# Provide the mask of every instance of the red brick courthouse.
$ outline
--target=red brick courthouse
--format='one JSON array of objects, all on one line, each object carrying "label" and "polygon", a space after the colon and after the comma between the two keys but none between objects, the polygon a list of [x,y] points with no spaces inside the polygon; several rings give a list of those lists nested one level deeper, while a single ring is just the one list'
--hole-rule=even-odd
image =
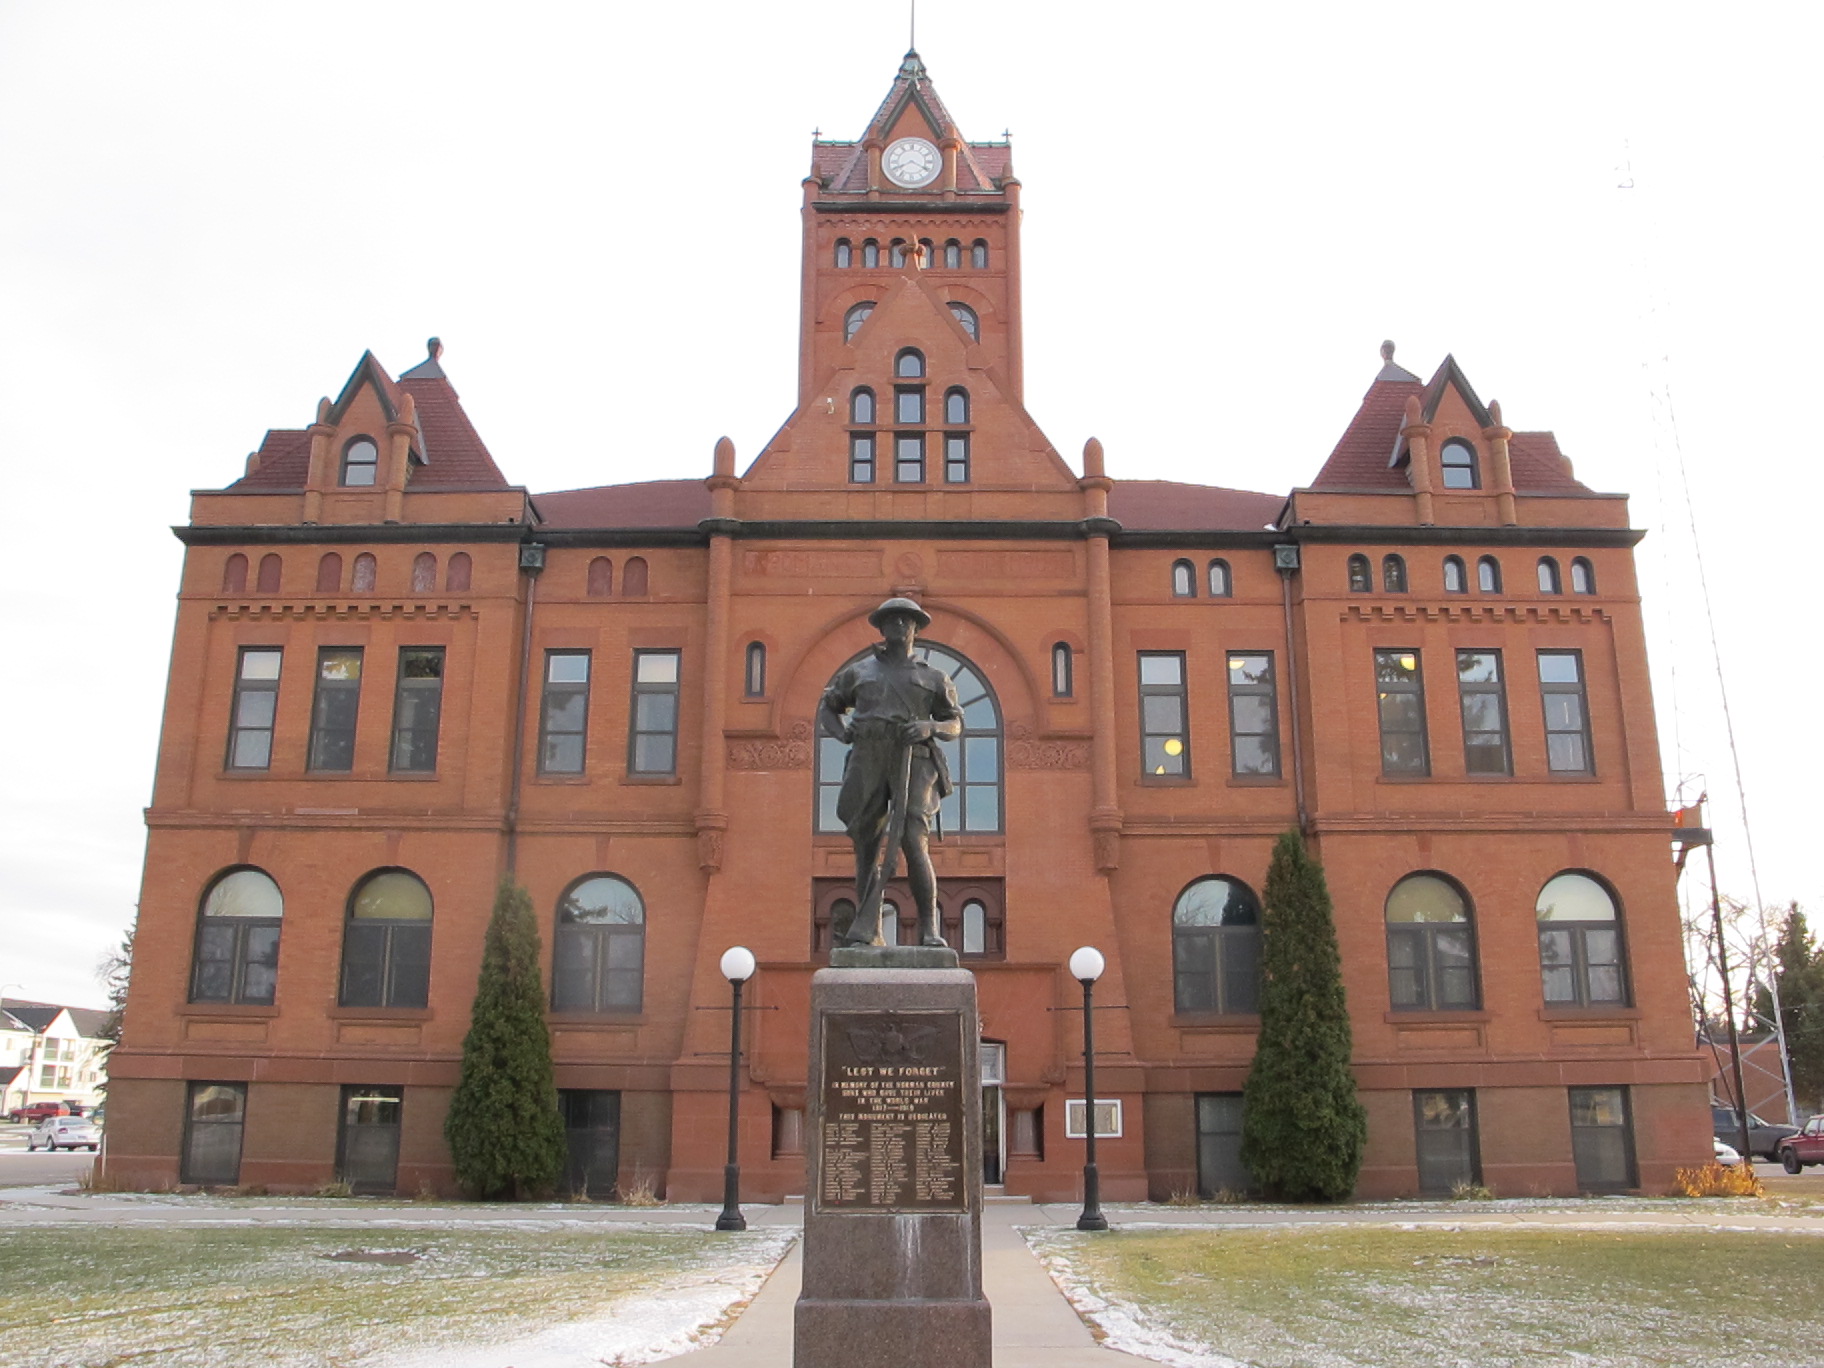
[{"label": "red brick courthouse", "polygon": [[1120,1105],[1100,1158],[1109,1198],[1239,1188],[1240,1095],[1257,1034],[1257,900],[1275,835],[1303,822],[1334,890],[1360,1085],[1371,1122],[1363,1194],[1406,1194],[1480,1180],[1504,1194],[1667,1186],[1674,1167],[1708,1155],[1705,1069],[1694,1053],[1627,501],[1581,485],[1550,433],[1513,431],[1448,357],[1426,381],[1386,359],[1336,446],[1290,494],[1113,478],[1092,440],[1076,474],[1023,407],[1020,192],[1006,143],[966,141],[912,54],[859,141],[816,141],[804,189],[799,393],[785,426],[745,467],[724,441],[702,477],[533,494],[504,477],[432,355],[395,379],[369,354],[307,428],[273,431],[227,488],[196,493],[189,523],[125,1043],[112,1057],[110,1163],[126,1178],[410,1192],[451,1184],[442,1132],[497,877],[513,866],[539,908],[574,1183],[597,1192],[643,1180],[677,1200],[719,1195],[726,1105],[726,947],[756,952],[741,1151],[746,1195],[763,1200],[802,1191],[808,988],[852,864],[833,810],[842,749],[811,730],[820,690],[875,638],[865,615],[890,593],[915,596],[931,611],[930,656],[956,675],[966,720],[937,852],[944,926],[980,982],[988,1178],[1011,1192],[1069,1199],[1080,1186],[1080,993],[1063,964],[1079,944],[1103,950],[1100,1090]]}]

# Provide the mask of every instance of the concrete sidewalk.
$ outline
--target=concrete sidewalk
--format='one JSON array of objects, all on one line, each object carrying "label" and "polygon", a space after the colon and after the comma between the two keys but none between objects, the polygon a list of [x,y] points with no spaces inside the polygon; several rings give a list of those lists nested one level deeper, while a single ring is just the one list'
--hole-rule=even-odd
[{"label": "concrete sidewalk", "polygon": [[[1152,1362],[1100,1346],[1017,1232],[1018,1225],[1074,1224],[1078,1209],[1049,1208],[1025,1203],[994,1202],[985,1207],[982,1231],[984,1292],[992,1307],[994,1368],[1115,1368]],[[670,1361],[695,1368],[791,1368],[794,1306],[801,1287],[801,1245],[795,1246],[750,1305],[716,1345]],[[750,1225],[798,1223],[800,1207],[746,1208]]]}]

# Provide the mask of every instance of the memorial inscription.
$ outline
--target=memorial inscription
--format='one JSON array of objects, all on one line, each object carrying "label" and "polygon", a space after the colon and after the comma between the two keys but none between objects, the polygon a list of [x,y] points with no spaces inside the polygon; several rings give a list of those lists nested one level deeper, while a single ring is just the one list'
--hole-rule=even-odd
[{"label": "memorial inscription", "polygon": [[968,1209],[964,1178],[964,1087],[959,1020],[955,1013],[913,1013],[830,1013],[825,1017],[822,1149],[816,1207],[830,1212],[962,1212]]}]

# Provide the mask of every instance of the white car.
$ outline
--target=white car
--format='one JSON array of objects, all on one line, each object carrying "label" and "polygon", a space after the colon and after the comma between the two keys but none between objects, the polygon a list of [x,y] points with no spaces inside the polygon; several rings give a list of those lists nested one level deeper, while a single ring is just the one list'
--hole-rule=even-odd
[{"label": "white car", "polygon": [[61,1116],[46,1118],[27,1135],[27,1151],[35,1151],[41,1146],[48,1150],[85,1148],[91,1151],[98,1150],[100,1133],[91,1120],[82,1117]]},{"label": "white car", "polygon": [[1734,1167],[1741,1163],[1741,1156],[1737,1150],[1719,1139],[1713,1139],[1715,1162],[1725,1167]]}]

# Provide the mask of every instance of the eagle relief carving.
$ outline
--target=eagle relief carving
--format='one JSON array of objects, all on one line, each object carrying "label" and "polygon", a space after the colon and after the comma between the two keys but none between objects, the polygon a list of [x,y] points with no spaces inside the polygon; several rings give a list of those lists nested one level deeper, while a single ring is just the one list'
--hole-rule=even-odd
[{"label": "eagle relief carving", "polygon": [[814,740],[812,725],[808,720],[801,719],[790,724],[783,736],[777,739],[752,739],[729,742],[727,752],[727,765],[730,770],[759,771],[801,769],[810,768]]}]

